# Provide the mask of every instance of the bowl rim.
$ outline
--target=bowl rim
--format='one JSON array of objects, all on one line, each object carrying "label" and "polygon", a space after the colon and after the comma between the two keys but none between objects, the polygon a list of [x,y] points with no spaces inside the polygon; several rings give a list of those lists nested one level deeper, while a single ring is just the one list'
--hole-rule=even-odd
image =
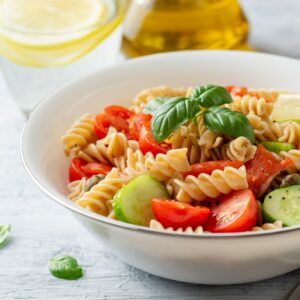
[{"label": "bowl rim", "polygon": [[70,80],[54,89],[41,100],[31,113],[25,123],[22,130],[20,140],[20,154],[23,165],[28,175],[38,188],[51,199],[66,208],[75,213],[104,225],[109,226],[116,227],[120,229],[135,231],[148,234],[175,237],[200,239],[203,238],[207,239],[215,238],[219,239],[261,237],[265,236],[283,234],[298,230],[300,229],[300,223],[299,225],[272,230],[239,232],[235,233],[216,233],[206,232],[199,234],[180,232],[173,231],[159,230],[132,224],[116,220],[91,212],[79,206],[70,205],[74,202],[68,199],[70,203],[64,202],[49,191],[38,178],[33,175],[27,162],[25,157],[24,148],[25,141],[24,136],[32,115],[37,111],[40,106],[49,101],[58,93],[73,86],[89,77],[99,76],[103,76],[107,70],[113,71],[124,65],[130,66],[136,64],[140,64],[144,61],[171,56],[200,55],[209,55],[215,53],[212,55],[240,55],[245,57],[253,56],[253,57],[257,56],[273,58],[283,60],[288,60],[296,63],[300,65],[300,60],[293,58],[278,55],[263,53],[248,52],[235,50],[186,50],[188,51],[168,52],[149,55],[124,61],[102,69],[91,72],[74,80]]}]

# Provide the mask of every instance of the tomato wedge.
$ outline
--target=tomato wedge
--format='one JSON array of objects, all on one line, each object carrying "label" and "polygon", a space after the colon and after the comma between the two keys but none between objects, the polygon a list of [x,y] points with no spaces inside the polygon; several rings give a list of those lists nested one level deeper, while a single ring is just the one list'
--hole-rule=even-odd
[{"label": "tomato wedge", "polygon": [[195,229],[199,226],[201,226],[208,217],[210,213],[210,209],[206,207],[198,206],[193,206],[187,203],[184,203],[172,200],[167,200],[154,198],[152,201],[152,210],[156,219],[166,228],[171,227],[175,230],[179,228],[186,229],[187,227],[191,227]]},{"label": "tomato wedge", "polygon": [[218,204],[213,205],[211,208],[211,213],[204,225],[204,229],[207,231],[218,233],[241,232],[250,230],[251,228],[255,226],[257,222],[258,208],[256,200],[251,190],[244,190],[234,191],[230,193],[219,198]]},{"label": "tomato wedge", "polygon": [[171,149],[171,145],[168,144],[163,142],[164,143],[157,143],[153,136],[151,131],[150,126],[144,125],[143,126],[140,133],[139,142],[139,146],[142,153],[145,154],[148,152],[150,152],[155,156],[160,153],[164,153],[163,154],[167,153],[167,151]]},{"label": "tomato wedge", "polygon": [[70,182],[74,181],[79,180],[84,177],[85,177],[85,173],[82,170],[82,166],[86,164],[86,161],[80,158],[76,157],[74,158],[73,158],[70,164],[69,171],[69,178]]},{"label": "tomato wedge", "polygon": [[81,166],[81,170],[85,173],[86,177],[91,177],[91,176],[99,174],[106,175],[111,171],[112,167],[112,166],[106,164],[95,162],[90,162],[92,163],[88,163],[85,165]]},{"label": "tomato wedge", "polygon": [[134,114],[127,109],[123,107],[119,106],[109,106],[104,109],[104,111],[97,115],[95,121],[94,127],[97,135],[100,139],[105,137],[107,135],[109,127],[114,127],[118,131],[123,132],[128,138],[129,136],[129,126],[128,119],[132,116],[130,115]]},{"label": "tomato wedge", "polygon": [[240,87],[230,86],[226,86],[225,89],[230,93],[235,96],[239,96],[242,97],[250,93],[249,92],[249,91],[247,87]]},{"label": "tomato wedge", "polygon": [[139,140],[140,133],[142,128],[143,124],[148,123],[150,123],[152,116],[149,114],[137,113],[139,114],[134,114],[130,117],[128,121],[129,123],[129,134],[132,140]]},{"label": "tomato wedge", "polygon": [[265,192],[276,175],[280,172],[286,169],[293,164],[292,159],[288,158],[281,160],[275,158],[273,154],[267,150],[261,145],[258,145],[256,153],[253,159],[246,163],[247,174],[247,178],[249,187],[259,199]]},{"label": "tomato wedge", "polygon": [[198,174],[204,173],[210,175],[211,175],[214,170],[224,170],[226,166],[227,167],[240,168],[243,164],[243,162],[237,161],[229,161],[226,160],[222,161],[210,161],[201,163],[193,164],[190,171],[182,174],[185,177],[189,175],[198,176],[200,175]]}]

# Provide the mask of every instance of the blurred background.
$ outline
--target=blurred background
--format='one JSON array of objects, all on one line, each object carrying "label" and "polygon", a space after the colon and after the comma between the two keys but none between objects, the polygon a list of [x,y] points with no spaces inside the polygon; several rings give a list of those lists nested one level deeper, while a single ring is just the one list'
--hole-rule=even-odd
[{"label": "blurred background", "polygon": [[42,98],[52,90],[65,82],[125,59],[156,53],[170,51],[205,49],[229,49],[249,51],[260,51],[300,58],[300,10],[299,1],[295,0],[282,1],[278,0],[259,1],[255,0],[104,0],[0,0],[0,67],[7,85],[20,109],[27,115]]}]

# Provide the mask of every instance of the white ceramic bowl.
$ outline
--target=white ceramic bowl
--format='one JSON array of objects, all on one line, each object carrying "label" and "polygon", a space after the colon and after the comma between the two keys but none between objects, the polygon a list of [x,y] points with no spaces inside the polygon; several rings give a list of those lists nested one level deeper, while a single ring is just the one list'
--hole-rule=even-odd
[{"label": "white ceramic bowl", "polygon": [[67,176],[68,160],[64,155],[60,137],[79,116],[87,112],[96,113],[109,104],[128,105],[133,96],[143,89],[159,85],[180,86],[193,86],[211,83],[216,84],[271,88],[300,91],[300,61],[276,56],[252,53],[217,51],[191,51],[156,55],[129,61],[102,71],[88,75],[57,90],[45,99],[30,116],[24,130],[21,145],[24,165],[34,182],[53,200],[71,210],[76,218],[99,240],[106,244],[110,251],[125,262],[147,272],[170,279],[194,283],[215,284],[230,284],[257,281],[288,272],[300,267],[300,226],[269,232],[262,232],[231,234],[205,234],[200,236],[186,235],[178,233],[162,233],[149,229],[109,219],[87,211],[77,206],[67,199]]}]

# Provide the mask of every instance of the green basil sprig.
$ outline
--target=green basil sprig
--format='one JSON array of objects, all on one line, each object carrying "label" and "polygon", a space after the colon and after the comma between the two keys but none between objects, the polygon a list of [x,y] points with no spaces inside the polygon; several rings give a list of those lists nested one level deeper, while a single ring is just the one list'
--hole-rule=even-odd
[{"label": "green basil sprig", "polygon": [[0,225],[0,246],[5,241],[11,229],[11,225],[7,224],[3,225]]},{"label": "green basil sprig", "polygon": [[252,127],[245,116],[237,112],[234,112],[226,108],[219,108],[218,106],[233,102],[231,95],[224,87],[212,85],[210,85],[195,87],[190,97],[161,97],[155,98],[146,105],[143,112],[147,114],[152,114],[151,127],[152,134],[157,142],[160,142],[167,138],[179,127],[186,122],[195,118],[200,112],[202,107],[208,110],[204,112],[204,124],[212,131],[229,135],[234,137],[243,136],[247,137],[252,142],[254,142],[254,135]]},{"label": "green basil sprig", "polygon": [[51,258],[48,263],[48,267],[51,273],[55,276],[59,278],[70,280],[75,280],[80,278],[83,276],[83,272],[82,268],[78,265],[77,260],[70,256],[66,255],[67,256],[60,256]]},{"label": "green basil sprig", "polygon": [[173,132],[182,124],[193,118],[200,110],[200,107],[197,101],[193,99],[185,97],[174,97],[165,103],[158,109],[154,111],[153,117],[151,121],[151,130],[156,141],[159,142],[163,141],[166,138]]},{"label": "green basil sprig", "polygon": [[211,85],[207,85],[205,86],[200,86],[195,88],[192,93],[191,98],[198,100],[200,106],[205,107],[217,106],[222,105],[226,103],[230,103],[233,101],[231,96],[228,92],[224,87]]},{"label": "green basil sprig", "polygon": [[204,122],[207,128],[212,131],[226,134],[233,137],[245,136],[249,139],[251,143],[254,143],[255,138],[254,135],[253,130],[246,116],[241,113],[235,112],[227,108],[218,107],[214,106],[208,109],[204,114]]}]

